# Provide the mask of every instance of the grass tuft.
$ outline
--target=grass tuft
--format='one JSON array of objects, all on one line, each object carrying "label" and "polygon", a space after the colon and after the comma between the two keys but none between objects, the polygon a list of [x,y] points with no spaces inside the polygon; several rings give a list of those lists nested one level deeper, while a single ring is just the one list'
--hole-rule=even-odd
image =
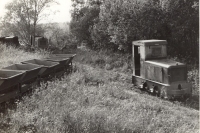
[{"label": "grass tuft", "polygon": [[16,49],[10,46],[10,47],[5,46],[0,44],[0,68],[2,68],[8,66],[12,64],[18,63],[31,59],[40,59],[48,56],[49,53],[47,52],[41,51],[37,51],[33,53],[26,52],[22,50],[18,49]]}]

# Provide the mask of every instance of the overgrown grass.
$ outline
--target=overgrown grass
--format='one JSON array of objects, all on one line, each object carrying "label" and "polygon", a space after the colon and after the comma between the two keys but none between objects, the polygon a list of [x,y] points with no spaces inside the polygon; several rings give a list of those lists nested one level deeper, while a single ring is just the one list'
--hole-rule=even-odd
[{"label": "overgrown grass", "polygon": [[0,44],[0,68],[2,68],[12,64],[19,63],[26,60],[32,59],[36,58],[34,59],[39,59],[47,56],[48,54],[48,52],[42,51],[38,51],[34,53],[25,52],[25,51],[13,48],[14,47],[7,47],[4,45]]},{"label": "overgrown grass", "polygon": [[[132,59],[131,55],[122,53],[113,53],[107,50],[108,51],[103,51],[95,52],[97,51],[88,50],[88,52],[82,51],[77,52],[81,55],[74,59],[82,64],[90,64],[91,66],[100,68],[111,71],[111,72],[115,72],[122,75],[126,76],[128,83],[131,83],[132,69],[131,64],[132,66]],[[194,108],[199,109],[199,68],[198,70],[199,65],[197,63],[191,64],[187,64],[190,62],[182,59],[168,57],[171,59],[181,62],[186,63],[187,65],[188,67],[188,82],[191,83],[192,83],[192,97],[185,102],[184,105],[187,106]],[[95,62],[100,62],[99,60],[104,63],[97,63]],[[192,62],[191,60],[190,63]]]},{"label": "overgrown grass", "polygon": [[67,132],[73,133],[74,132],[88,132],[92,133],[117,132],[121,133],[134,132],[158,132],[156,133],[165,132],[175,133],[192,132],[198,132],[199,129],[198,124],[198,111],[188,108],[183,107],[177,104],[144,94],[140,94],[129,90],[133,86],[117,79],[117,75],[111,73],[99,68],[94,69],[94,68],[88,65],[82,65],[78,63],[76,65],[78,70],[71,75],[63,78],[61,81],[57,80],[49,83],[47,90],[44,86],[36,89],[32,96],[23,98],[23,101],[19,102],[16,110],[10,110],[6,116],[2,116],[4,121],[0,121],[3,123],[9,118],[9,122],[7,122],[7,132],[20,132],[30,130],[34,130],[39,133],[52,132],[56,133]]},{"label": "overgrown grass", "polygon": [[[79,51],[75,60],[75,64],[74,71],[71,75],[65,76],[60,80],[55,80],[52,82],[48,82],[48,87],[44,84],[35,90],[32,95],[23,97],[23,100],[17,102],[17,106],[16,109],[8,109],[6,113],[0,115],[0,132],[6,133],[27,132],[47,133],[51,132],[56,133],[63,133],[67,132],[72,133],[79,133],[83,132],[92,133],[108,133],[112,132],[121,133],[127,133],[131,132],[142,133],[150,132],[155,133],[187,133],[194,133],[199,131],[199,112],[195,109],[183,107],[180,102],[174,103],[167,101],[145,94],[140,94],[135,91],[131,82],[131,68],[129,63],[122,63],[125,62],[129,62],[129,58],[127,54],[122,59],[119,54],[112,56],[102,51],[98,53],[91,51],[87,53]],[[113,66],[113,68],[108,69],[106,64]]]},{"label": "overgrown grass", "polygon": [[78,52],[79,54],[80,55],[75,58],[75,61],[85,64],[89,64],[93,66],[94,67],[99,67],[108,70],[112,70],[118,72],[122,72],[131,75],[132,71],[131,65],[132,61],[131,55],[127,54],[117,53],[113,53],[109,51],[101,51],[97,52],[90,50],[86,52],[84,51],[79,50]]},{"label": "overgrown grass", "polygon": [[[109,51],[103,51],[97,52],[89,50],[89,52],[79,51],[80,57],[79,55],[77,59],[76,57],[76,61],[81,62],[79,63],[89,64],[95,67],[97,66],[98,67],[108,70],[116,71],[117,72],[121,72],[127,74],[131,76],[132,72],[132,66],[131,68],[132,63],[132,59],[131,55],[127,54],[117,53],[113,53]],[[168,57],[171,58],[173,60],[175,60],[181,62],[186,63],[188,68],[188,82],[192,83],[193,94],[195,95],[199,95],[199,64],[195,63],[191,61],[187,61],[182,59]],[[191,63],[192,64],[187,64],[187,63]]]}]

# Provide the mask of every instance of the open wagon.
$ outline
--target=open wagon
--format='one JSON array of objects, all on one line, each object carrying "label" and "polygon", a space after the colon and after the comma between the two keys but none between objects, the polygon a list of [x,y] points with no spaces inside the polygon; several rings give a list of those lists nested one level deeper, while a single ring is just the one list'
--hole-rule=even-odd
[{"label": "open wagon", "polygon": [[64,57],[69,58],[68,63],[67,61],[66,66],[71,72],[72,70],[72,62],[73,58],[77,55],[75,54],[54,54],[49,57]]},{"label": "open wagon", "polygon": [[42,67],[38,74],[40,74],[38,75],[42,78],[54,75],[55,74],[55,70],[56,70],[59,64],[58,63],[44,60],[36,59],[31,59],[33,60],[28,60],[21,63],[26,64],[31,64],[42,65]]},{"label": "open wagon", "polygon": [[75,54],[52,54],[52,56],[57,56],[66,57],[70,57],[68,58],[72,57],[75,57],[77,55]]},{"label": "open wagon", "polygon": [[60,71],[65,70],[63,71],[67,71],[67,67],[65,66],[68,66],[70,59],[69,57],[64,57],[50,56],[50,57],[43,59],[45,60],[59,63],[59,68],[58,66],[57,72]]},{"label": "open wagon", "polygon": [[25,71],[25,73],[23,77],[21,79],[21,83],[26,83],[24,84],[32,82],[33,80],[37,79],[38,76],[40,71],[41,71],[42,67],[42,65],[28,64],[14,64],[7,67],[2,68],[4,69],[11,70],[18,70]]},{"label": "open wagon", "polygon": [[43,65],[27,64],[14,64],[7,67],[5,67],[2,69],[13,70],[25,71],[24,75],[22,76],[20,80],[21,80],[21,83],[23,87],[22,86],[21,91],[22,93],[25,92],[31,88],[29,85],[30,83],[34,83],[34,81],[37,85],[39,83],[37,82],[38,80],[40,70],[41,72],[42,66]]},{"label": "open wagon", "polygon": [[0,70],[0,103],[7,101],[13,98],[15,98],[20,95],[20,85],[21,79],[23,76],[25,72],[24,71],[4,70],[2,70],[4,69]]}]

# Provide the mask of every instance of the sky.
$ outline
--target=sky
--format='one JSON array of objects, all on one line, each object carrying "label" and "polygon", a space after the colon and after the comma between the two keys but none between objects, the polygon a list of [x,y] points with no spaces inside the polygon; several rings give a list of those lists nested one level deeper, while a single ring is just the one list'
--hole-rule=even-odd
[{"label": "sky", "polygon": [[[40,21],[40,23],[58,22],[69,22],[71,19],[70,11],[71,7],[71,0],[55,0],[60,4],[53,4],[49,9],[44,12],[46,13],[50,13],[50,14],[47,19],[43,20]],[[14,1],[12,0],[0,0],[0,17],[3,17],[4,16],[6,11],[5,9],[5,5],[8,3]]]}]

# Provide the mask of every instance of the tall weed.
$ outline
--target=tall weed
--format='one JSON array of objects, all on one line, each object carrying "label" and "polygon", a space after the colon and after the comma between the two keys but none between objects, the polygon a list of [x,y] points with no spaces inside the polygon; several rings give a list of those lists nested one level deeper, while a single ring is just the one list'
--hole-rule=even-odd
[{"label": "tall weed", "polygon": [[36,58],[34,59],[40,59],[48,56],[49,53],[45,51],[37,51],[33,53],[27,52],[24,51],[20,49],[16,49],[10,46],[8,47],[4,45],[1,45],[0,43],[0,68],[5,67],[12,64],[19,63],[26,60],[32,59]]}]

